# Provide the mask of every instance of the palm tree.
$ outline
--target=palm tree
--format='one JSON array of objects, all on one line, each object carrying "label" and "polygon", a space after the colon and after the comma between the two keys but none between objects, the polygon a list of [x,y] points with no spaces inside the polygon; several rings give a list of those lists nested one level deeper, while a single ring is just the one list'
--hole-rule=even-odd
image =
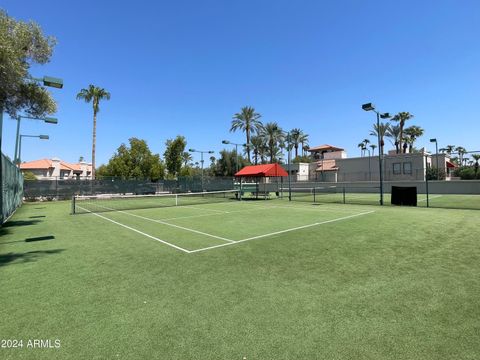
[{"label": "palm tree", "polygon": [[388,137],[392,139],[394,141],[390,141],[395,145],[397,155],[400,151],[400,146],[399,148],[400,140],[400,126],[398,125],[390,125],[388,129],[386,135]]},{"label": "palm tree", "polygon": [[309,135],[305,133],[302,132],[299,137],[299,141],[302,146],[302,154],[304,157],[306,151],[308,150],[308,139]]},{"label": "palm tree", "polygon": [[409,137],[408,141],[409,145],[409,153],[412,153],[413,147],[414,142],[420,137],[424,134],[424,129],[418,126],[412,125],[404,130],[405,135]]},{"label": "palm tree", "polygon": [[359,147],[361,150],[361,155],[363,158],[364,154],[364,150],[366,149],[365,146],[364,142],[362,142],[358,144],[357,147]]},{"label": "palm tree", "polygon": [[384,152],[384,140],[385,136],[388,136],[388,133],[390,128],[390,124],[388,122],[386,123],[380,123],[378,129],[376,124],[373,125],[373,130],[369,134],[378,138],[378,135],[380,138],[380,147],[379,151],[382,156]]},{"label": "palm tree", "polygon": [[[259,156],[262,154],[262,150],[265,146],[265,142],[263,137],[261,136],[252,136],[251,138],[251,142],[253,149],[254,160],[254,164],[257,165]],[[263,157],[262,160],[263,162]]]},{"label": "palm tree", "polygon": [[451,154],[454,150],[455,149],[455,145],[447,145],[445,149],[446,153],[450,155],[451,155]]},{"label": "palm tree", "polygon": [[275,122],[268,122],[263,128],[261,134],[267,144],[268,150],[270,157],[270,161],[273,163],[276,158],[276,155],[278,151],[279,146],[283,143],[284,137],[284,133],[280,126]]},{"label": "palm tree", "polygon": [[295,150],[295,158],[299,157],[298,156],[298,149],[301,142],[300,143],[300,138],[302,134],[302,130],[298,128],[295,128],[290,131],[290,140]]},{"label": "palm tree", "polygon": [[460,167],[462,165],[463,161],[463,157],[466,153],[467,152],[465,148],[461,146],[459,146],[455,148],[455,150],[458,154]]},{"label": "palm tree", "polygon": [[372,156],[374,156],[374,151],[377,146],[378,145],[372,144],[371,143],[370,147],[372,150]]},{"label": "palm tree", "polygon": [[96,141],[96,129],[97,115],[99,111],[99,104],[101,100],[110,100],[110,93],[104,89],[90,84],[87,89],[81,89],[77,96],[76,95],[77,100],[83,100],[88,103],[92,101],[93,107],[93,130],[92,153],[92,170],[91,174],[93,181],[95,178],[95,163]]},{"label": "palm tree", "polygon": [[480,154],[472,154],[472,157],[475,161],[474,167],[475,169],[475,175],[477,175],[478,170],[479,166]]},{"label": "palm tree", "polygon": [[397,121],[398,122],[400,127],[399,142],[399,148],[401,152],[402,150],[402,144],[404,139],[403,136],[403,132],[404,126],[406,121],[414,117],[414,115],[413,115],[408,112],[400,112],[392,118],[393,121]]},{"label": "palm tree", "polygon": [[250,138],[252,134],[257,133],[262,129],[262,124],[259,119],[260,119],[261,115],[255,111],[253,107],[246,106],[241,108],[241,112],[234,115],[232,120],[230,132],[234,132],[238,130],[242,130],[246,135],[246,146],[248,162],[250,162]]},{"label": "palm tree", "polygon": [[183,152],[182,155],[182,161],[184,165],[184,167],[188,167],[186,166],[193,160],[192,156],[190,152]]}]

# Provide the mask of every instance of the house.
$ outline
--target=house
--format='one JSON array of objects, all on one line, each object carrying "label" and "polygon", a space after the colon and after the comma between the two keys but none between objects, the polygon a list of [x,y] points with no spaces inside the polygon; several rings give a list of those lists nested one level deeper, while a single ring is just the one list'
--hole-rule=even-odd
[{"label": "house", "polygon": [[[312,180],[330,182],[336,182],[379,181],[379,169],[378,156],[366,156],[362,157],[348,158],[343,148],[325,144],[316,147],[312,147],[308,150],[311,154],[312,160],[309,164],[308,174],[308,179],[304,174],[300,175],[298,170],[302,167],[304,168],[306,164],[298,164],[299,168],[295,168],[291,170],[292,175],[296,175],[296,181]],[[395,150],[383,156],[383,177],[385,181],[409,180],[425,180],[427,169],[431,167],[436,168],[438,159],[438,167],[445,172],[448,181],[456,165],[451,162],[447,154],[442,154],[432,155],[423,149],[419,152],[413,153],[397,154]]]},{"label": "house", "polygon": [[91,179],[92,165],[83,161],[78,163],[69,163],[56,158],[51,159],[43,159],[20,163],[20,170],[24,173],[28,171],[32,173],[40,180],[72,179]]}]

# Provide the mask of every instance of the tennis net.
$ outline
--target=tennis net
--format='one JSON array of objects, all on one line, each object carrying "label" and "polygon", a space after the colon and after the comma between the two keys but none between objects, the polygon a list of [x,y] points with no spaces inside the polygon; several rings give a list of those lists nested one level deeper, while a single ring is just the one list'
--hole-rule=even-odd
[{"label": "tennis net", "polygon": [[114,195],[76,196],[72,197],[72,214],[91,213],[114,211],[119,211],[139,209],[156,208],[191,205],[204,204],[231,201],[238,199],[238,190],[228,190],[226,191],[220,191],[189,193],[167,194],[145,195]]},{"label": "tennis net", "polygon": [[324,186],[326,187],[296,188],[290,188],[292,189],[284,188],[282,190],[284,199],[286,198],[288,199],[290,194],[291,201],[303,201],[313,203],[329,202],[334,203],[343,203],[343,189],[339,188],[335,186]]}]

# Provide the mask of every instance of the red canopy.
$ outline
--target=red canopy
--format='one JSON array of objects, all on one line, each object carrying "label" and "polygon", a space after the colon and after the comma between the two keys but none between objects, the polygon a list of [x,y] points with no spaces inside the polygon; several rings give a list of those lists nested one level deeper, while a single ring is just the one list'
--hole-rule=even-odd
[{"label": "red canopy", "polygon": [[287,177],[288,174],[279,164],[275,163],[273,164],[257,165],[247,166],[242,169],[234,175],[238,177],[244,176],[242,177]]}]

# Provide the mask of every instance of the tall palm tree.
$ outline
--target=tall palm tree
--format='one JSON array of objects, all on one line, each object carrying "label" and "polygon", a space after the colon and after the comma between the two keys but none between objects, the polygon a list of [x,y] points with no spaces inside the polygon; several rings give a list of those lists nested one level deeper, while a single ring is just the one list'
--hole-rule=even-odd
[{"label": "tall palm tree", "polygon": [[372,156],[374,156],[374,151],[377,146],[378,145],[372,144],[371,143],[370,147],[372,150]]},{"label": "tall palm tree", "polygon": [[475,161],[474,167],[475,169],[475,175],[477,175],[478,170],[479,166],[480,154],[472,154],[472,157]]},{"label": "tall palm tree", "polygon": [[295,150],[295,158],[299,157],[298,156],[298,150],[300,143],[300,139],[302,132],[302,130],[298,128],[295,128],[290,131],[290,140]]},{"label": "tall palm tree", "polygon": [[392,119],[394,121],[398,122],[400,127],[399,144],[399,148],[401,152],[402,150],[402,144],[404,139],[403,135],[403,131],[404,127],[406,121],[414,117],[414,115],[413,115],[408,112],[399,112],[399,113],[395,115]]},{"label": "tall palm tree", "polygon": [[400,145],[399,147],[400,141],[400,126],[398,125],[390,125],[388,129],[386,135],[388,137],[392,139],[392,144],[394,144],[396,149],[396,150],[397,155],[400,151]]},{"label": "tall palm tree", "polygon": [[424,134],[424,129],[418,126],[414,125],[412,125],[404,130],[405,136],[406,134],[408,138],[409,148],[409,153],[412,153],[413,147],[414,142],[420,137]]},{"label": "tall palm tree", "polygon": [[[254,163],[256,166],[258,163],[258,159],[260,155],[261,157],[262,152],[262,148],[265,148],[265,142],[263,137],[258,135],[256,136],[252,136],[250,140],[253,149]],[[262,160],[263,162],[263,157]]]},{"label": "tall palm tree", "polygon": [[365,146],[364,142],[362,142],[358,144],[357,147],[359,147],[361,150],[361,154],[362,158],[364,156]]},{"label": "tall palm tree", "polygon": [[270,157],[270,161],[273,163],[276,158],[276,155],[278,151],[279,145],[283,144],[284,138],[284,133],[280,126],[275,122],[270,122],[265,124],[261,132],[262,137],[265,139]]},{"label": "tall palm tree", "polygon": [[460,146],[459,146],[455,148],[455,150],[458,154],[459,162],[460,166],[461,166],[463,162],[463,158],[467,151],[464,147]]},{"label": "tall palm tree", "polygon": [[450,155],[451,155],[451,154],[455,149],[455,145],[447,145],[445,148],[446,153]]},{"label": "tall palm tree", "polygon": [[373,126],[373,129],[370,133],[370,135],[377,137],[377,140],[379,135],[380,135],[380,147],[379,151],[382,156],[384,152],[384,139],[387,135],[388,137],[388,132],[390,128],[390,124],[388,122],[384,123],[380,122],[378,128],[376,122]]},{"label": "tall palm tree", "polygon": [[231,123],[230,132],[234,132],[238,130],[245,132],[246,136],[246,146],[248,162],[250,162],[250,138],[252,134],[258,133],[262,128],[262,124],[260,120],[261,115],[255,111],[253,107],[246,106],[242,107],[240,112],[235,114]]},{"label": "tall palm tree", "polygon": [[110,93],[104,89],[91,84],[90,84],[88,88],[81,89],[77,96],[76,95],[77,100],[83,100],[88,103],[92,101],[93,109],[93,125],[92,158],[92,171],[91,173],[92,179],[95,179],[95,163],[96,141],[96,131],[97,115],[100,109],[99,106],[101,100],[110,100]]},{"label": "tall palm tree", "polygon": [[309,135],[305,133],[302,132],[299,137],[299,141],[302,146],[302,155],[305,155],[305,151],[308,150],[308,139]]}]

